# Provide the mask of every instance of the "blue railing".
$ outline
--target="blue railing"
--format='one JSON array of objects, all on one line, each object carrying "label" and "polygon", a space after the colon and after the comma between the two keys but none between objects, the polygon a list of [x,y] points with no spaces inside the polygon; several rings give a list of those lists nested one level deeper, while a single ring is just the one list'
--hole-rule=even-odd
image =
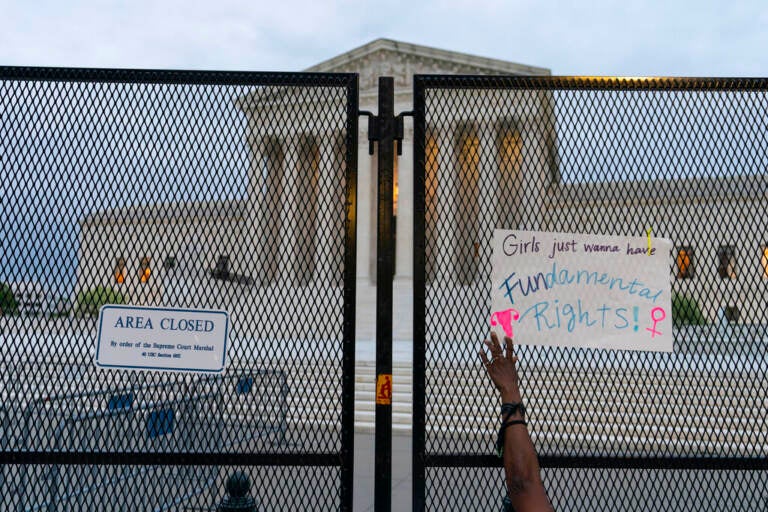
[{"label": "blue railing", "polygon": [[[288,386],[285,372],[277,370],[254,369],[229,376],[207,376],[199,379],[38,397],[16,408],[23,407],[21,428],[13,436],[8,427],[10,404],[0,405],[0,438],[6,450],[85,453],[100,452],[179,452],[226,452],[258,437],[266,438],[269,446],[282,446],[286,443]],[[111,496],[131,479],[146,478],[161,471],[163,466],[121,467],[92,467],[84,478],[82,466],[76,475],[65,476],[67,466],[51,465],[43,468],[23,466],[19,481],[13,486],[19,510],[65,510],[72,504],[88,500],[88,495]],[[219,472],[217,465],[200,468],[181,468],[185,476],[168,499],[156,499],[156,504],[147,509],[166,510],[175,507],[211,489]],[[4,468],[0,472],[0,487],[5,489]],[[36,478],[33,486],[30,477],[32,471]]]}]

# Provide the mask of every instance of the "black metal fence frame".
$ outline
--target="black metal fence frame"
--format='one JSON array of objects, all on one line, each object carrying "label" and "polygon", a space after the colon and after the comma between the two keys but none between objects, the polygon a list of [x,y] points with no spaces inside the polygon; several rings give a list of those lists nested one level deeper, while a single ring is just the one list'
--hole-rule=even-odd
[{"label": "black metal fence frame", "polygon": [[[0,464],[153,465],[209,466],[216,465],[271,466],[319,466],[340,468],[341,510],[352,510],[354,443],[354,405],[357,171],[359,95],[357,74],[281,73],[32,68],[28,67],[0,67],[0,80],[21,81],[90,82],[209,85],[344,87],[346,91],[346,170],[344,303],[343,307],[341,449],[338,453],[202,453],[23,451],[3,449],[0,453]],[[459,454],[434,454],[426,452],[425,391],[426,364],[425,341],[425,159],[426,113],[425,96],[428,89],[461,89],[592,90],[735,91],[768,90],[768,80],[753,78],[706,78],[642,79],[555,77],[504,77],[416,75],[414,79],[414,287],[413,408],[413,510],[425,510],[426,467],[445,467],[497,468],[502,464],[495,455]],[[616,468],[768,470],[768,460],[753,458],[553,456],[540,457],[542,468]],[[399,139],[392,111],[379,112],[388,126],[382,139],[388,149],[379,152],[379,168],[387,173],[379,184],[380,192],[378,241],[382,252],[390,251],[391,193],[393,151],[391,141]],[[377,299],[377,373],[391,373],[391,291],[382,290]],[[382,465],[384,483],[389,483],[391,476],[391,442],[378,443],[380,433],[389,437],[391,429],[391,406],[377,407],[377,463]],[[391,275],[391,260],[379,257],[377,269],[380,283],[389,281],[380,277]],[[385,502],[391,491],[388,486],[378,485],[376,492]],[[380,83],[380,88],[392,89],[390,80]],[[388,509],[389,503],[377,504],[377,508]]]},{"label": "black metal fence frame", "polygon": [[205,71],[106,69],[16,67],[0,67],[0,80],[11,81],[78,82],[105,83],[272,86],[319,87],[345,88],[346,92],[346,151],[345,246],[343,286],[344,290],[341,393],[341,450],[336,453],[269,453],[125,452],[26,451],[0,450],[0,464],[33,465],[108,465],[209,466],[228,465],[253,466],[340,467],[340,501],[342,510],[352,510],[354,446],[354,405],[356,258],[356,232],[359,86],[357,74],[347,73],[233,72]]}]

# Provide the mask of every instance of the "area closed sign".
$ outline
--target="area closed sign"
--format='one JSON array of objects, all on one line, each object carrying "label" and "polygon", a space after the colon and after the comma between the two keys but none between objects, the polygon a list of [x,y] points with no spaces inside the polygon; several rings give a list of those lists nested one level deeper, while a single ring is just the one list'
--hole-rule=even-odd
[{"label": "area closed sign", "polygon": [[228,315],[226,311],[211,310],[177,309],[115,305],[105,305],[100,309],[98,334],[95,358],[97,366],[107,368],[210,373],[221,373],[225,369],[228,328]]}]

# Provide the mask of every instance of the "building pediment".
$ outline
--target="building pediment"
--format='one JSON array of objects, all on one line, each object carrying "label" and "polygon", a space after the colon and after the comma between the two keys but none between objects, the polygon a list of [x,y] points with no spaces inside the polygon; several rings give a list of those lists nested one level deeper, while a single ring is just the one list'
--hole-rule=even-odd
[{"label": "building pediment", "polygon": [[[325,73],[357,73],[359,77],[360,96],[370,99],[376,95],[378,88],[378,78],[384,76],[394,77],[395,93],[409,95],[413,87],[413,76],[418,74],[475,75],[547,76],[551,74],[549,69],[413,44],[387,39],[377,39],[371,42],[310,67],[304,72]],[[257,88],[237,100],[238,108],[246,112],[256,109],[262,110],[266,108],[284,108],[285,104],[296,104],[308,101],[305,96],[294,91],[276,90],[268,88]],[[317,106],[319,99],[314,97],[311,101]]]},{"label": "building pediment", "polygon": [[551,75],[550,69],[482,57],[386,39],[377,39],[367,44],[308,68],[306,72],[335,72],[358,73],[360,77],[360,91],[365,93],[378,87],[378,77],[383,76],[393,76],[397,89],[412,89],[412,75],[423,74],[512,75]]}]

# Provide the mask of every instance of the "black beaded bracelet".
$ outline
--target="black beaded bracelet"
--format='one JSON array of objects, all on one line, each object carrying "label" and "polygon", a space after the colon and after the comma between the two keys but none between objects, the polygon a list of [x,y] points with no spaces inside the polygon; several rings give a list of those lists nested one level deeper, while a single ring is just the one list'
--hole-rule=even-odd
[{"label": "black beaded bracelet", "polygon": [[525,405],[521,402],[516,403],[503,403],[501,407],[501,414],[505,421],[514,414],[519,411],[521,416],[525,417]]},{"label": "black beaded bracelet", "polygon": [[523,420],[514,420],[502,423],[498,433],[496,445],[496,451],[498,456],[501,457],[503,456],[504,442],[504,435],[506,428],[515,425],[522,425],[527,426],[527,423]]}]

